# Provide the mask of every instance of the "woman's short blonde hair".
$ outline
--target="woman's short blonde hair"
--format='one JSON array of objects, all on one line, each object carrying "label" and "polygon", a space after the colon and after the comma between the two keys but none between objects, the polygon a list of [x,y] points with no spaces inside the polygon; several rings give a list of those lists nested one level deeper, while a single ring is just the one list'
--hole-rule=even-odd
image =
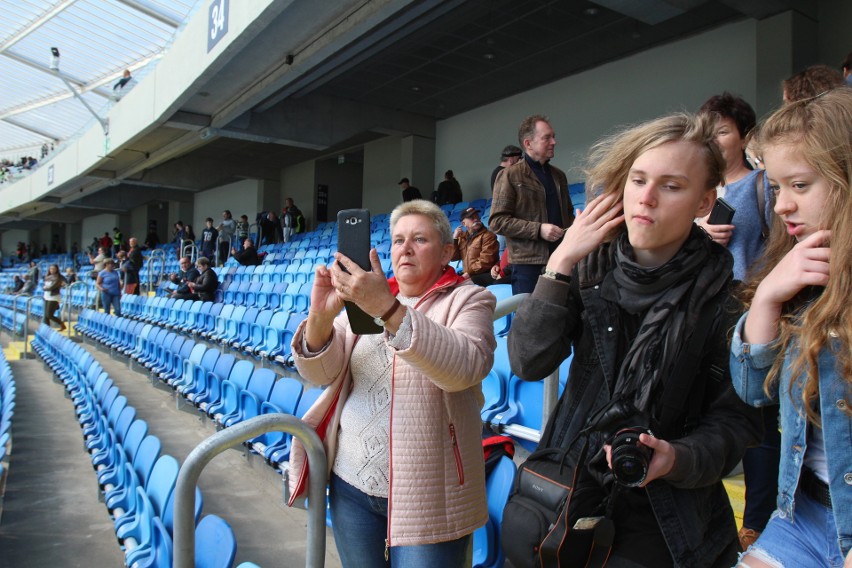
[{"label": "woman's short blonde hair", "polygon": [[405,202],[396,207],[391,213],[389,226],[392,234],[398,219],[408,215],[421,215],[429,218],[432,222],[434,227],[440,236],[442,244],[453,244],[453,239],[448,217],[440,207],[429,201],[421,199],[416,199],[411,201]]}]

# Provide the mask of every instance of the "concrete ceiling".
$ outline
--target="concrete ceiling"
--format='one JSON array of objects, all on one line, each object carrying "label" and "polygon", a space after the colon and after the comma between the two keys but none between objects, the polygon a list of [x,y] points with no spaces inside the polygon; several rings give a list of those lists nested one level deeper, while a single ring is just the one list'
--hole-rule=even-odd
[{"label": "concrete ceiling", "polygon": [[808,13],[816,10],[814,3],[797,0],[551,0],[389,0],[367,3],[351,0],[320,2],[281,2],[287,6],[234,57],[197,81],[197,88],[176,104],[173,114],[103,160],[87,175],[57,188],[47,200],[21,208],[12,216],[0,217],[0,229],[34,228],[45,222],[75,222],[95,213],[125,211],[158,199],[189,200],[194,193],[246,178],[277,179],[285,166],[350,150],[392,132],[434,136],[436,121],[680,38],[745,18],[762,18],[793,9]]}]

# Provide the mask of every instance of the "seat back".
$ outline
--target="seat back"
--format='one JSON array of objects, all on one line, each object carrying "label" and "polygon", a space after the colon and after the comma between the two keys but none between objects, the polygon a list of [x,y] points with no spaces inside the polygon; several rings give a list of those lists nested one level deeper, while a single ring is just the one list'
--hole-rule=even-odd
[{"label": "seat back", "polygon": [[231,568],[235,559],[237,547],[236,539],[233,529],[223,518],[209,514],[203,517],[196,527],[195,538],[195,568]]}]

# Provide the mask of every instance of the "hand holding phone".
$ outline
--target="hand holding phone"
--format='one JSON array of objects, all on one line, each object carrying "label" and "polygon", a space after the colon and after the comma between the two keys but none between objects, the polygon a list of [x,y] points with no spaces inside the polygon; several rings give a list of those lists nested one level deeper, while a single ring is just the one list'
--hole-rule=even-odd
[{"label": "hand holding phone", "polygon": [[[338,251],[350,259],[365,271],[372,271],[369,255],[370,249],[370,212],[365,209],[348,209],[339,211],[337,216],[338,228]],[[375,323],[372,316],[367,314],[354,303],[345,300],[345,307],[352,331],[358,335],[383,333],[384,328]],[[347,270],[342,264],[338,263],[341,269]]]},{"label": "hand holding phone", "polygon": [[716,225],[726,225],[731,224],[735,212],[735,208],[722,198],[717,198],[714,206],[707,220],[707,224]]}]

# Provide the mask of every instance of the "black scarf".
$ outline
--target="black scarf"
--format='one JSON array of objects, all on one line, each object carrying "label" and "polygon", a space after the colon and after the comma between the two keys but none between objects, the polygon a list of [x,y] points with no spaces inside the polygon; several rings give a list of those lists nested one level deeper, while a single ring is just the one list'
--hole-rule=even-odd
[{"label": "black scarf", "polygon": [[[605,276],[601,286],[602,296],[632,314],[644,314],[640,327],[625,356],[619,371],[614,392],[632,396],[636,408],[645,412],[654,412],[651,408],[663,379],[671,373],[681,349],[695,326],[703,306],[725,288],[731,277],[733,262],[731,255],[711,240],[703,230],[694,225],[684,244],[672,259],[662,266],[649,268],[638,265],[626,233],[622,233],[613,244],[614,253],[610,259],[596,259],[595,264],[613,262],[612,268]],[[612,254],[604,247],[600,247],[597,254]]]}]

